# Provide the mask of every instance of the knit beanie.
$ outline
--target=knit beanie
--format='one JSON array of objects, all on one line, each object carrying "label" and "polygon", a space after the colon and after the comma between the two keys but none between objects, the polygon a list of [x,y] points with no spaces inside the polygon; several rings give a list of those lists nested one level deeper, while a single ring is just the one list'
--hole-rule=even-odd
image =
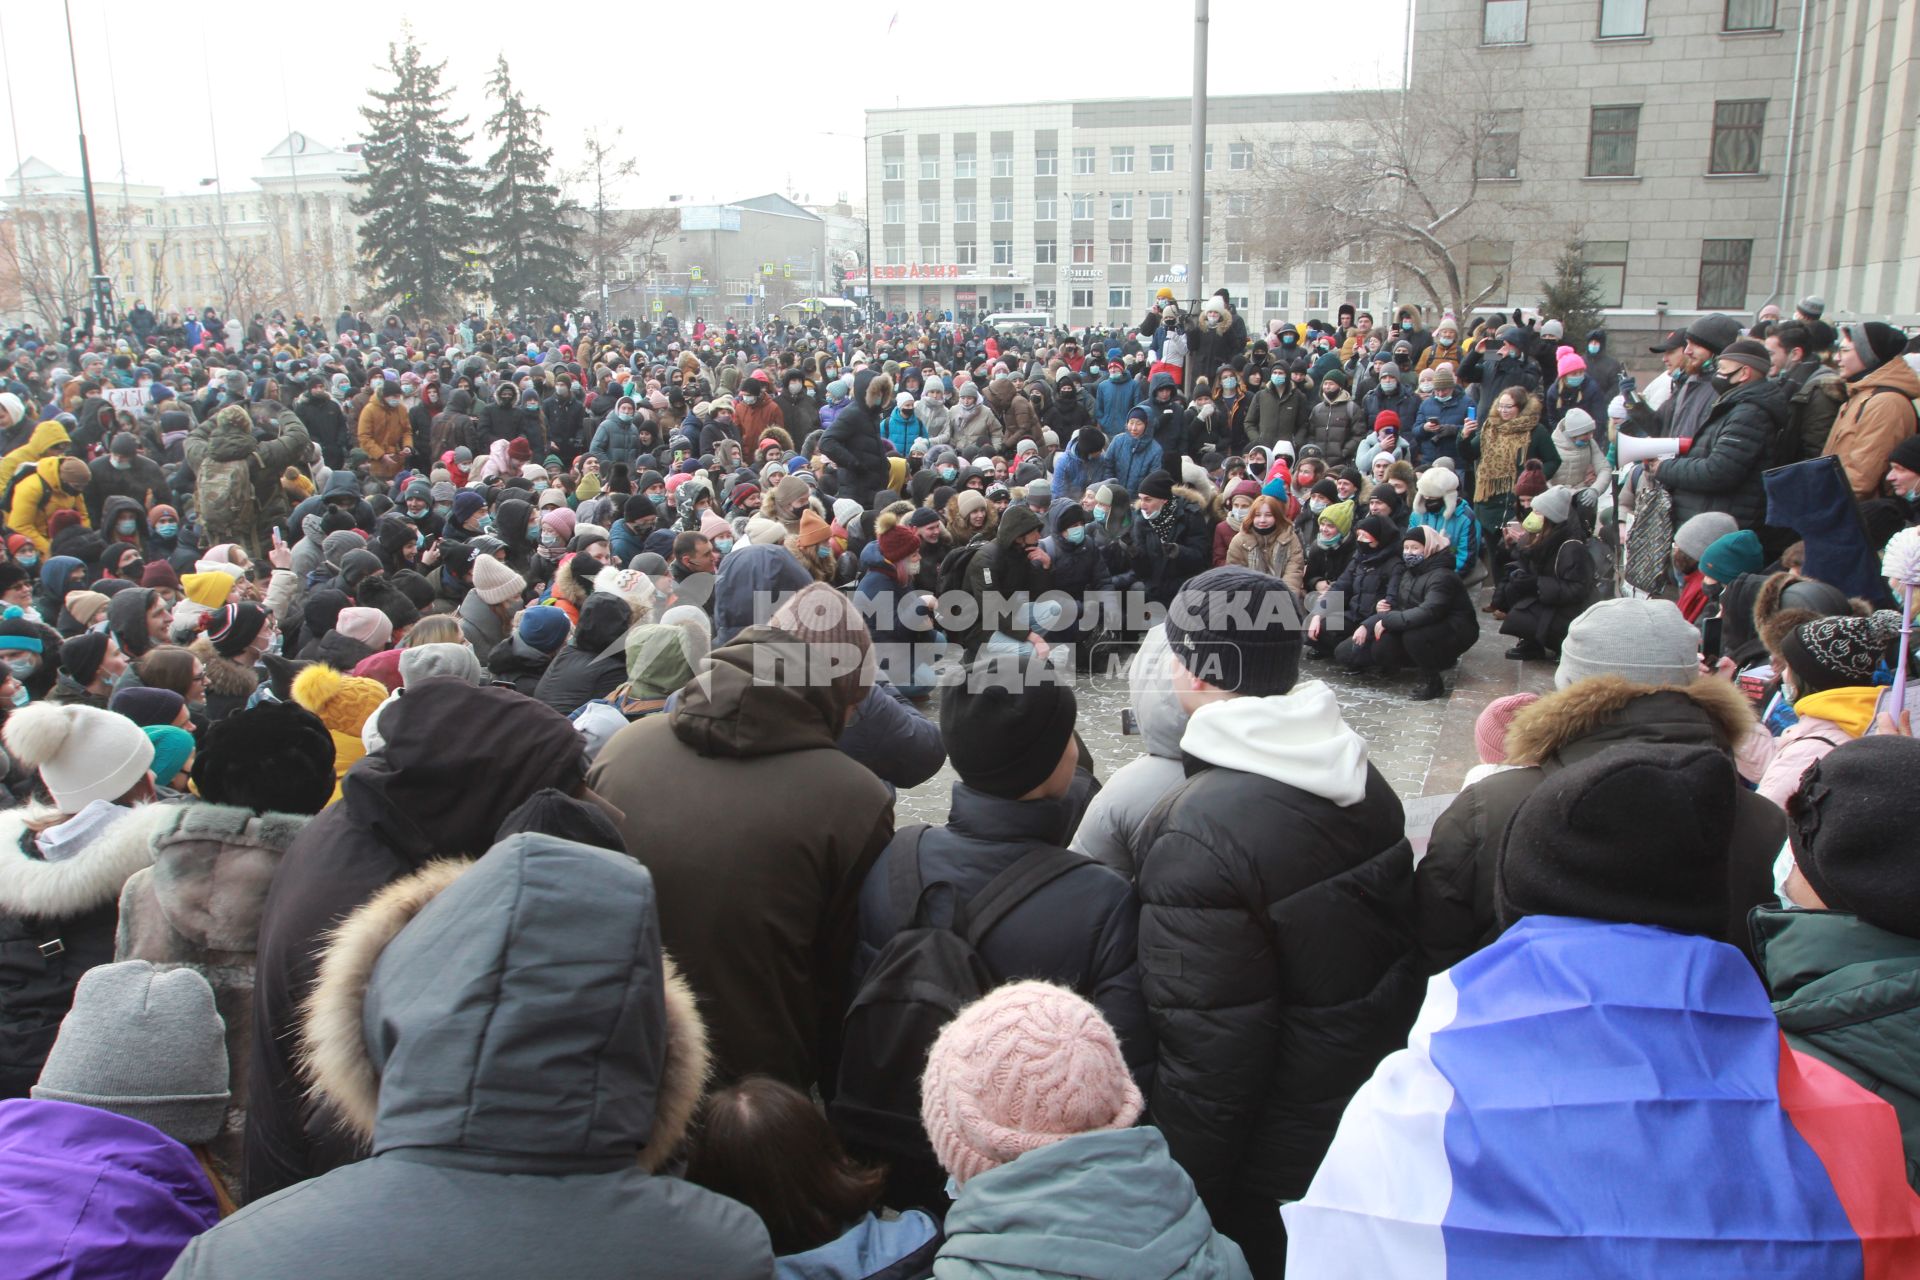
[{"label": "knit beanie", "polygon": [[89,631],[65,641],[61,649],[60,666],[77,684],[84,686],[91,684],[98,675],[102,663],[107,654],[109,642],[108,637],[102,633]]},{"label": "knit beanie", "polygon": [[181,695],[171,690],[144,686],[131,686],[113,693],[108,708],[114,714],[122,715],[141,727],[174,724],[185,702]]},{"label": "knit beanie", "polygon": [[1695,320],[1685,331],[1685,339],[1707,349],[1717,356],[1740,337],[1740,324],[1724,314],[1710,313]]},{"label": "knit beanie", "polygon": [[209,983],[195,968],[161,967],[140,959],[96,966],[82,973],[57,1037],[31,1093],[32,1098],[89,1106],[143,1122],[185,1145],[208,1143],[221,1132],[230,1095],[225,1030]]},{"label": "knit beanie", "polygon": [[1790,847],[1797,867],[1829,909],[1851,913],[1867,923],[1909,939],[1920,938],[1920,876],[1915,869],[1911,803],[1906,793],[1920,765],[1920,742],[1896,734],[1855,739],[1833,749],[1810,768],[1787,805]]},{"label": "knit beanie", "polygon": [[1908,435],[1894,445],[1889,454],[1889,462],[1899,465],[1909,471],[1920,473],[1920,435]]},{"label": "knit beanie", "polygon": [[1579,407],[1567,409],[1560,422],[1560,428],[1569,439],[1578,440],[1592,435],[1597,425],[1591,415]]},{"label": "knit beanie", "polygon": [[937,1159],[958,1185],[1009,1162],[1021,1155],[1080,1134],[1129,1128],[1144,1110],[1144,1101],[1128,1070],[1114,1032],[1092,1004],[1067,988],[1037,980],[1002,985],[962,1010],[935,1039],[922,1080],[922,1121]]},{"label": "knit beanie", "polygon": [[1730,515],[1722,512],[1705,512],[1690,518],[1679,527],[1674,536],[1674,546],[1697,563],[1713,543],[1738,529],[1737,521]]},{"label": "knit beanie", "polygon": [[875,666],[868,627],[848,596],[823,582],[812,582],[789,596],[770,619],[773,628],[802,640],[819,651],[820,671],[831,671],[831,684],[842,715],[861,703],[873,686]]},{"label": "knit beanie", "polygon": [[812,511],[808,510],[802,514],[797,537],[798,544],[803,548],[810,548],[827,541],[831,534],[831,526]]},{"label": "knit beanie", "polygon": [[483,555],[475,558],[472,571],[473,589],[486,604],[495,605],[518,599],[526,589],[526,582],[522,576],[492,555]]},{"label": "knit beanie", "polygon": [[1432,385],[1435,393],[1442,393],[1451,392],[1456,384],[1455,374],[1451,366],[1444,362],[1432,367]]},{"label": "knit beanie", "polygon": [[1483,764],[1499,764],[1507,761],[1506,740],[1508,731],[1516,715],[1522,710],[1539,700],[1539,694],[1524,692],[1504,696],[1489,703],[1476,718],[1474,730],[1476,753]]},{"label": "knit beanie", "polygon": [[521,638],[541,653],[552,653],[566,643],[570,626],[569,618],[564,611],[552,606],[535,606],[525,610],[521,615],[518,631]]},{"label": "knit beanie", "polygon": [[1513,492],[1516,497],[1536,498],[1546,490],[1548,483],[1542,464],[1538,459],[1529,459],[1513,484]]},{"label": "knit beanie", "polygon": [[61,459],[58,465],[59,482],[65,487],[76,492],[86,487],[91,479],[91,472],[86,462],[79,458],[70,456]]},{"label": "knit beanie", "polygon": [[152,745],[139,726],[115,713],[75,704],[32,703],[11,713],[0,733],[7,750],[21,766],[38,771],[56,806],[65,814],[76,814],[94,800],[116,801],[146,777],[154,754]]},{"label": "knit beanie", "polygon": [[180,588],[187,599],[206,609],[218,609],[224,605],[233,588],[233,579],[223,572],[211,571],[202,573],[189,573],[179,577]]},{"label": "knit beanie", "polygon": [[1071,688],[1060,682],[1052,667],[1040,660],[1007,656],[982,658],[963,670],[964,678],[943,686],[940,702],[940,731],[950,761],[965,786],[1005,799],[1018,799],[1042,785],[1059,765],[1075,726],[1078,704]]},{"label": "knit beanie", "polygon": [[459,679],[476,686],[484,682],[483,672],[477,657],[469,646],[461,642],[450,641],[425,644],[403,649],[400,654],[398,668],[403,687],[409,687],[425,679],[440,677]]},{"label": "knit beanie", "polygon": [[350,638],[377,650],[384,649],[391,639],[392,625],[386,614],[377,608],[358,606],[342,609],[339,613],[334,628]]},{"label": "knit beanie", "polygon": [[1289,694],[1298,681],[1301,645],[1297,602],[1289,588],[1277,578],[1245,568],[1227,566],[1204,572],[1185,582],[1169,605],[1165,625],[1169,650],[1189,674],[1227,692],[1259,697]]},{"label": "knit beanie", "polygon": [[1573,499],[1572,490],[1566,486],[1556,484],[1549,487],[1533,500],[1531,510],[1545,520],[1557,525],[1566,523],[1572,513]]},{"label": "knit beanie", "polygon": [[170,563],[162,559],[148,561],[144,567],[140,581],[140,586],[151,589],[165,589],[177,591],[182,590],[182,580]]},{"label": "knit beanie", "polygon": [[247,650],[266,624],[269,615],[261,607],[250,602],[227,605],[201,618],[206,634],[217,655],[231,659],[235,658]]},{"label": "knit beanie", "polygon": [[1171,500],[1174,480],[1168,472],[1161,470],[1150,473],[1142,482],[1139,489],[1139,496],[1164,500]]},{"label": "knit beanie", "polygon": [[880,555],[889,564],[898,565],[918,553],[922,545],[920,537],[906,524],[896,524],[880,535],[877,541]]},{"label": "knit beanie", "polygon": [[1771,372],[1771,355],[1763,343],[1750,338],[1741,338],[1731,343],[1718,354],[1718,359],[1747,367],[1759,373],[1764,380]]},{"label": "knit beanie", "polygon": [[1866,617],[1848,616],[1821,617],[1792,628],[1780,638],[1779,648],[1795,678],[1796,692],[1803,694],[1840,687],[1872,685],[1879,665],[1897,653],[1901,614],[1884,609]]},{"label": "knit beanie", "polygon": [[90,626],[96,615],[110,604],[109,596],[95,590],[81,590],[68,593],[64,601],[64,606],[70,616],[84,627]]},{"label": "knit beanie", "polygon": [[142,731],[154,746],[154,756],[150,767],[157,784],[171,786],[175,778],[188,764],[195,751],[195,739],[190,732],[173,725],[145,726]]},{"label": "knit beanie", "polygon": [[1743,574],[1758,573],[1764,563],[1762,547],[1757,535],[1751,530],[1737,530],[1714,540],[1699,557],[1700,570],[1705,576],[1725,585]]},{"label": "knit beanie", "polygon": [[1727,857],[1738,781],[1729,755],[1713,747],[1647,742],[1618,745],[1544,776],[1510,819],[1495,874],[1494,903],[1502,927],[1528,915],[1562,916],[1656,926],[1684,933],[1720,938],[1728,917]]},{"label": "knit beanie", "polygon": [[1322,510],[1317,517],[1318,521],[1331,523],[1343,537],[1350,533],[1353,525],[1354,505],[1350,499],[1331,504]]},{"label": "knit beanie", "polygon": [[315,714],[330,731],[350,737],[358,737],[368,717],[386,700],[389,691],[381,682],[368,678],[345,675],[324,664],[317,663],[302,670],[295,678],[292,688],[293,701]]},{"label": "knit beanie", "polygon": [[1584,359],[1571,347],[1563,346],[1558,349],[1556,363],[1558,376],[1563,378],[1572,373],[1584,373],[1587,367]]},{"label": "knit beanie", "polygon": [[1686,621],[1673,601],[1637,598],[1622,598],[1593,602],[1568,628],[1554,682],[1559,689],[1591,676],[1616,675],[1638,683],[1657,686],[1685,686],[1698,675],[1699,633]]},{"label": "knit beanie", "polygon": [[1879,320],[1844,324],[1840,327],[1842,332],[1851,342],[1865,370],[1869,372],[1900,355],[1907,345],[1907,338],[1901,331]]}]

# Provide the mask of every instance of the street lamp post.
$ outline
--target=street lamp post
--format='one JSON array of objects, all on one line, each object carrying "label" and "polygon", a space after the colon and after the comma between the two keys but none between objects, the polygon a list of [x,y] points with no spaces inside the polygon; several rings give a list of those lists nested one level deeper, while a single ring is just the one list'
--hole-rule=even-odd
[{"label": "street lamp post", "polygon": [[77,73],[77,63],[71,21],[70,0],[63,0],[69,49],[70,70],[74,91],[83,183],[93,271],[91,281],[90,336],[97,334],[103,325],[110,331],[114,324],[111,312],[111,281],[105,274],[96,214],[95,200]]},{"label": "street lamp post", "polygon": [[872,223],[870,160],[867,147],[872,140],[906,133],[906,128],[897,128],[869,134],[859,135],[822,131],[824,135],[860,140],[863,145],[863,181],[868,199],[864,223],[865,229],[866,259],[865,268],[867,303],[866,307],[869,332],[875,330],[877,323],[874,304],[874,295],[871,227]]}]

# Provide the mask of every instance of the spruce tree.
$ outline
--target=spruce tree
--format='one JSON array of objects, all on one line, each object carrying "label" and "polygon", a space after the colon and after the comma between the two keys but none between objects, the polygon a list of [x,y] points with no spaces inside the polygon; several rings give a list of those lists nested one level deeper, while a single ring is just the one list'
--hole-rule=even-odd
[{"label": "spruce tree", "polygon": [[410,30],[403,29],[403,45],[389,45],[389,88],[371,92],[375,104],[360,108],[370,127],[363,153],[369,172],[350,179],[365,191],[352,207],[364,219],[359,232],[363,255],[376,273],[369,303],[433,319],[451,317],[460,305],[459,295],[474,285],[474,256],[478,246],[478,182],[464,149],[470,138],[460,132],[466,119],[448,119],[441,79],[445,64],[426,64]]},{"label": "spruce tree", "polygon": [[1540,312],[1542,317],[1561,320],[1565,335],[1564,342],[1573,345],[1585,334],[1600,325],[1602,298],[1598,285],[1586,272],[1584,243],[1576,240],[1565,246],[1555,257],[1553,280],[1539,282],[1542,293]]},{"label": "spruce tree", "polygon": [[553,153],[542,144],[543,108],[530,107],[511,83],[507,61],[501,53],[486,88],[498,107],[486,127],[499,146],[486,163],[493,180],[483,194],[483,234],[491,276],[490,293],[497,307],[510,313],[575,307],[581,298],[580,274],[585,263],[573,244],[574,236],[557,188],[546,181]]}]

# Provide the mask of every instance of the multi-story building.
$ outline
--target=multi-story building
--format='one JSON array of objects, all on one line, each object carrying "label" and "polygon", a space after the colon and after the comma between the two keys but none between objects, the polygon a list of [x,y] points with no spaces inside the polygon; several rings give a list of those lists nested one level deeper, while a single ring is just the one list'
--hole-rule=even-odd
[{"label": "multi-story building", "polygon": [[683,205],[619,213],[639,227],[658,225],[658,230],[639,235],[629,251],[610,261],[607,313],[611,319],[658,319],[669,312],[683,319],[761,321],[799,299],[836,292],[838,274],[828,248],[829,215],[809,209],[782,195],[771,193],[725,204]]},{"label": "multi-story building", "polygon": [[[1345,137],[1363,112],[1382,109],[1385,94],[1285,94],[1209,98],[1207,260],[1196,261],[1189,239],[1190,136],[1188,99],[1106,100],[867,111],[867,209],[874,233],[874,291],[882,310],[949,312],[1039,308],[1067,326],[1135,323],[1163,285],[1188,301],[1225,285],[1248,318],[1321,314],[1349,299],[1368,306],[1381,283],[1371,263],[1261,263],[1254,240],[1251,181],[1277,148]],[[847,281],[856,293],[865,283],[858,271]]]},{"label": "multi-story building", "polygon": [[[94,190],[103,264],[123,309],[137,300],[160,312],[214,305],[224,313],[272,310],[331,313],[366,291],[358,258],[358,219],[350,208],[359,191],[347,179],[366,170],[357,149],[337,150],[295,131],[267,153],[253,179],[225,186],[209,179],[188,193],[169,193],[159,186],[95,178]],[[7,233],[0,256],[0,314],[50,322],[62,315],[78,315],[87,304],[91,266],[82,181],[30,156],[6,182],[0,196]]]}]

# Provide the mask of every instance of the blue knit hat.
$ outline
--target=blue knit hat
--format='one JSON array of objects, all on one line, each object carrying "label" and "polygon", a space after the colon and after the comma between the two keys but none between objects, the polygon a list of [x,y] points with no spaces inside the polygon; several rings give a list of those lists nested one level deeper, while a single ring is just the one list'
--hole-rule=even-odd
[{"label": "blue knit hat", "polygon": [[570,620],[560,608],[549,606],[536,606],[524,610],[519,623],[519,634],[529,645],[543,653],[552,653],[567,641]]}]

